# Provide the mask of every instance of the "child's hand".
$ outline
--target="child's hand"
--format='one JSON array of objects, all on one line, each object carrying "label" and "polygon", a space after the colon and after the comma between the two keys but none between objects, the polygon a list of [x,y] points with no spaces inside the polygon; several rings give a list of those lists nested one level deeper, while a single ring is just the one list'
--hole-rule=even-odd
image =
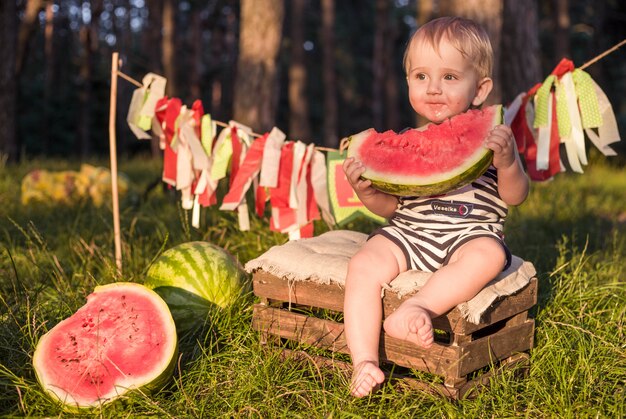
[{"label": "child's hand", "polygon": [[503,125],[498,125],[491,131],[485,140],[484,146],[494,151],[493,164],[497,169],[505,169],[513,165],[516,161],[516,147],[517,147],[513,133],[509,126]]},{"label": "child's hand", "polygon": [[350,184],[355,191],[361,198],[376,194],[376,190],[371,187],[371,181],[359,177],[366,171],[361,161],[357,160],[352,157],[345,159],[342,165],[343,169]]}]

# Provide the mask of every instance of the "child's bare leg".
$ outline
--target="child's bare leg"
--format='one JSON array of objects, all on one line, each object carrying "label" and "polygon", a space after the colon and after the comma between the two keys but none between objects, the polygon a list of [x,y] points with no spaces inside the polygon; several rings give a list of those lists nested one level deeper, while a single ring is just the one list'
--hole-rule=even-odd
[{"label": "child's bare leg", "polygon": [[472,240],[460,247],[452,256],[449,263],[434,273],[416,295],[403,303],[396,311],[386,318],[384,325],[385,332],[395,338],[406,340],[427,348],[431,346],[434,341],[431,318],[436,317],[445,313],[460,303],[467,301],[473,297],[490,281],[500,273],[505,264],[506,254],[500,243],[493,239],[485,237],[481,237]]},{"label": "child's bare leg", "polygon": [[350,390],[355,397],[362,397],[371,393],[375,387],[383,382],[385,376],[379,366],[379,356],[378,351],[382,317],[381,289],[383,283],[387,283],[394,279],[405,266],[404,258],[399,248],[390,241],[382,236],[374,236],[352,257],[349,264],[345,287],[344,310],[344,321],[346,338],[354,367]]}]

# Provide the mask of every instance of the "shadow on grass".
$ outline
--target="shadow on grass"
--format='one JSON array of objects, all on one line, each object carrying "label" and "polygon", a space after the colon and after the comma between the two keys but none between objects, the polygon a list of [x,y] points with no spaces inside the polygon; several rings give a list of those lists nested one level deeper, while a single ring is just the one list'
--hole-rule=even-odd
[{"label": "shadow on grass", "polygon": [[239,314],[245,310],[245,306],[252,305],[247,295],[241,296],[234,305],[224,308],[182,288],[167,286],[155,288],[155,291],[165,300],[175,321],[179,341],[180,361],[180,368],[184,369],[188,365],[193,363],[198,357],[215,354],[222,350],[228,343],[228,333],[223,334],[222,331],[233,330],[232,321],[240,322]]},{"label": "shadow on grass", "polygon": [[513,228],[505,229],[507,243],[513,253],[534,264],[539,282],[538,301],[535,311],[547,306],[552,299],[555,292],[554,288],[557,277],[556,272],[560,271],[573,255],[593,255],[616,252],[616,240],[626,229],[626,223],[609,219],[593,213],[586,213],[567,220],[556,220],[549,217],[536,217],[517,220]]}]

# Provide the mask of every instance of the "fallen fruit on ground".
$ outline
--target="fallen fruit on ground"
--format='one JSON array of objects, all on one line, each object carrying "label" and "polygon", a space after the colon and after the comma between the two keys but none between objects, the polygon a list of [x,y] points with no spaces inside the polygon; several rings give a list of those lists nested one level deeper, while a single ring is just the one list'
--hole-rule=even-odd
[{"label": "fallen fruit on ground", "polygon": [[348,157],[354,157],[361,161],[366,169],[362,178],[371,180],[373,187],[384,192],[399,196],[429,196],[441,194],[457,189],[470,183],[482,175],[491,164],[493,152],[483,146],[483,142],[493,127],[502,123],[502,105],[495,105],[479,110],[471,110],[453,117],[439,124],[430,124],[421,128],[407,130],[399,134],[392,131],[379,133],[372,128],[349,137]]},{"label": "fallen fruit on ground", "polygon": [[200,241],[194,241],[181,244],[165,251],[153,264],[149,269],[144,284],[153,289],[166,300],[180,333],[204,324],[208,314],[212,307],[226,308],[234,302],[248,285],[247,276],[239,262],[229,253],[224,249],[212,243]]},{"label": "fallen fruit on ground", "polygon": [[48,395],[63,404],[64,409],[74,411],[99,407],[124,395],[130,391],[139,389],[146,394],[162,387],[170,378],[175,368],[178,350],[177,337],[174,321],[166,304],[161,297],[147,287],[136,283],[120,282],[97,287],[87,298],[87,303],[74,314],[56,325],[39,340],[33,358],[33,364],[39,382]]}]

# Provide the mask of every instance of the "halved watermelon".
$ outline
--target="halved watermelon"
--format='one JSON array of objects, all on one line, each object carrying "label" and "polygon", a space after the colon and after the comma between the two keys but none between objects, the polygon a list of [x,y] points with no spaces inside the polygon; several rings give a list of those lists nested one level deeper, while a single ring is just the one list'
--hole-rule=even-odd
[{"label": "halved watermelon", "polygon": [[56,325],[39,340],[33,358],[33,365],[40,384],[49,396],[61,402],[66,410],[74,411],[98,407],[119,397],[134,389],[150,392],[163,386],[172,375],[176,362],[178,347],[175,325],[166,303],[155,292],[140,284],[120,282],[97,287],[87,298],[87,303],[74,314]]},{"label": "halved watermelon", "polygon": [[371,180],[373,188],[398,196],[428,196],[442,194],[461,187],[480,177],[488,168],[492,161],[493,152],[483,146],[483,142],[493,127],[502,123],[502,105],[494,105],[481,110],[471,110],[453,117],[437,125],[431,124],[421,128],[408,130],[399,134],[391,130],[381,133],[371,128],[349,138],[348,157],[354,157],[360,160],[366,169],[362,177]]}]

